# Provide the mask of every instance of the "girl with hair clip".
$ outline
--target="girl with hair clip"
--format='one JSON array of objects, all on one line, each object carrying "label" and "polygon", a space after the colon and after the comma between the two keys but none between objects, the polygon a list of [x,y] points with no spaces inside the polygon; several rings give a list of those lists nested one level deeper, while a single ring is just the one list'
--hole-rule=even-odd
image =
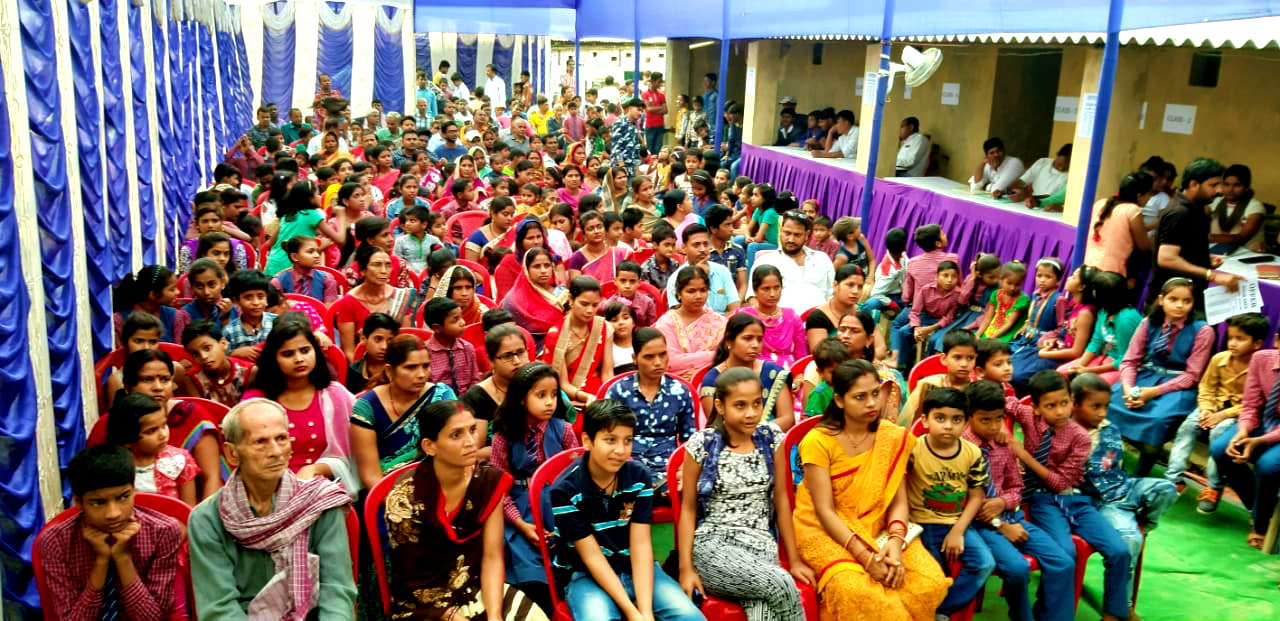
[{"label": "girl with hair clip", "polygon": [[458,398],[448,385],[429,382],[429,356],[425,343],[415,335],[403,334],[394,338],[387,347],[384,368],[371,379],[353,405],[351,416],[351,451],[363,487],[370,488],[388,472],[417,458],[419,438],[418,417],[420,412],[432,403]]},{"label": "girl with hair clip", "polygon": [[574,404],[589,405],[601,385],[613,377],[612,328],[604,318],[597,315],[601,290],[599,282],[587,275],[571,279],[569,286],[569,309],[562,324],[549,330],[544,341],[544,357],[558,373],[562,389],[571,396]]},{"label": "girl with hair clip", "polygon": [[1077,359],[1082,355],[1093,331],[1097,317],[1098,301],[1093,281],[1098,270],[1082,265],[1068,277],[1065,286],[1065,295],[1058,298],[1055,311],[1057,326],[1055,330],[1042,334],[1036,348],[1024,347],[1013,350],[1011,362],[1014,370],[1011,382],[1014,386],[1025,386],[1032,375],[1041,370],[1055,369],[1066,361]]},{"label": "girl with hair clip", "polygon": [[711,176],[704,171],[696,171],[689,176],[690,188],[693,204],[693,212],[699,217],[704,216],[707,208],[711,205],[720,202],[717,190]]},{"label": "girl with hair clip", "polygon": [[741,313],[730,318],[726,325],[723,338],[716,350],[712,365],[707,371],[698,390],[704,411],[711,412],[718,388],[717,379],[730,370],[742,368],[748,369],[758,376],[764,395],[763,408],[764,418],[783,430],[789,429],[795,422],[794,405],[790,388],[791,375],[788,369],[760,357],[765,331],[764,324],[757,318],[749,314]]},{"label": "girl with hair clip", "polygon": [[1119,367],[1121,381],[1113,387],[1107,418],[1119,428],[1123,437],[1139,444],[1140,457],[1133,476],[1146,478],[1154,465],[1164,443],[1170,439],[1188,412],[1197,407],[1197,388],[1214,344],[1216,334],[1212,327],[1193,316],[1194,282],[1187,278],[1173,277],[1164,283],[1150,313],[1137,327]]},{"label": "girl with hair clip", "polygon": [[291,453],[288,467],[301,479],[321,476],[341,483],[350,497],[355,498],[361,487],[360,478],[351,461],[350,413],[353,409],[353,398],[343,385],[334,379],[322,353],[322,348],[308,322],[287,314],[275,322],[257,361],[257,373],[242,399],[264,398],[277,402],[286,410],[290,425]]},{"label": "girl with hair clip", "polygon": [[880,382],[873,364],[863,360],[842,362],[832,373],[833,400],[824,413],[821,421],[799,444],[800,463],[804,464],[803,480],[797,488],[794,514],[797,558],[810,567],[819,568],[816,579],[821,619],[907,621],[932,618],[951,585],[934,558],[908,530],[909,505],[904,478],[916,439],[903,428],[880,417]]},{"label": "girl with hair clip", "polygon": [[504,557],[505,552],[503,512],[497,509],[513,485],[512,476],[483,461],[478,452],[483,442],[483,427],[468,408],[456,401],[440,401],[423,408],[418,417],[420,439],[418,447],[423,460],[400,474],[387,497],[385,517],[390,548],[387,563],[390,576],[392,618],[419,619],[480,619],[486,614],[512,621],[545,621],[544,613],[518,590],[505,584]]},{"label": "girl with hair clip", "polygon": [[283,242],[301,236],[316,238],[320,235],[340,248],[347,240],[348,224],[345,210],[335,210],[334,223],[327,222],[319,209],[319,195],[314,185],[306,181],[300,181],[293,186],[277,207],[277,221],[267,225],[266,236],[272,242],[264,273],[271,277],[289,268],[291,264],[288,255],[283,247]]},{"label": "girl with hair clip", "polygon": [[[506,396],[496,413],[490,463],[499,470],[508,472],[515,480],[503,501],[506,576],[507,582],[518,588],[542,607],[551,609],[551,600],[531,510],[527,483],[538,467],[560,451],[581,447],[581,441],[565,417],[566,413],[560,397],[560,381],[556,370],[543,362],[534,362],[523,367],[515,373]],[[543,495],[545,514],[550,515],[549,495]]]},{"label": "girl with hair clip", "polygon": [[[748,368],[730,368],[720,375],[712,391],[712,427],[693,432],[685,446],[687,450],[681,470],[682,501],[677,542],[680,561],[679,583],[687,595],[700,591],[735,600],[743,606],[750,621],[805,618],[796,583],[815,584],[815,575],[797,554],[790,506],[784,486],[786,457],[780,452],[784,434],[777,424],[762,421],[766,408],[760,379]],[[790,571],[781,567],[778,555],[779,539],[790,563]]]},{"label": "girl with hair clip", "polygon": [[723,337],[726,319],[706,306],[709,278],[704,270],[696,266],[688,266],[676,276],[676,304],[656,321],[654,327],[665,336],[669,362],[669,372],[688,382],[696,372],[714,361],[714,350]]},{"label": "girl with hair clip", "polygon": [[124,342],[122,331],[124,323],[134,312],[145,312],[157,318],[163,326],[160,341],[179,344],[182,331],[192,320],[187,312],[171,306],[178,296],[177,278],[171,270],[158,264],[142,267],[136,274],[129,274],[117,285],[113,295],[113,326],[117,344]]}]

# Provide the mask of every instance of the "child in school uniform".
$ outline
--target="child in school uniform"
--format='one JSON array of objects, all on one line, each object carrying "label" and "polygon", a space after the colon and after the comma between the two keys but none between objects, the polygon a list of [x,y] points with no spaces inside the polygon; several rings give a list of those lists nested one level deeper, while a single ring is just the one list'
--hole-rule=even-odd
[{"label": "child in school uniform", "polygon": [[276,317],[274,313],[266,312],[270,282],[266,276],[260,272],[249,270],[243,270],[238,272],[231,278],[227,290],[239,312],[227,324],[223,332],[229,346],[230,355],[256,362],[259,352],[257,345],[264,342],[270,332]]},{"label": "child in school uniform", "polygon": [[616,288],[616,293],[605,300],[600,304],[602,309],[612,302],[617,302],[630,307],[635,329],[651,326],[657,320],[656,301],[647,293],[638,290],[641,279],[642,271],[641,265],[629,260],[619,263],[616,269],[614,284]]},{"label": "child in school uniform", "polygon": [[987,465],[980,447],[961,437],[971,411],[964,392],[953,388],[936,388],[924,400],[924,426],[927,433],[912,448],[906,481],[911,521],[922,526],[921,541],[948,574],[951,562],[960,561],[962,566],[946,596],[937,609],[938,619],[946,618],[965,607],[983,587],[996,565],[990,550],[971,523],[982,507],[989,478]]},{"label": "child in school uniform", "polygon": [[930,338],[936,331],[951,324],[960,305],[961,292],[958,287],[960,274],[958,264],[950,261],[943,261],[937,265],[935,281],[924,285],[919,291],[909,311],[907,324],[893,331],[891,347],[898,353],[898,369],[909,369],[915,361],[916,343],[925,343],[925,355],[929,353]]},{"label": "child in school uniform", "polygon": [[1026,266],[1019,261],[1012,261],[1005,264],[1002,270],[999,288],[992,292],[988,302],[988,307],[978,331],[979,337],[997,339],[1009,344],[1020,331],[1026,319],[1026,313],[1031,301],[1022,289],[1026,276]]},{"label": "child in school uniform", "polygon": [[[945,251],[948,241],[945,233],[938,224],[929,224],[916,229],[914,233],[914,242],[924,253],[913,258],[905,268],[905,275],[902,286],[900,307],[904,309],[914,304],[924,286],[936,281],[939,264],[947,260],[959,266],[960,260],[956,254]],[[900,330],[908,324],[909,314],[901,311],[892,324],[894,330]]]},{"label": "child in school uniform", "polygon": [[962,390],[969,384],[976,359],[977,341],[972,333],[967,330],[953,330],[944,341],[944,350],[942,356],[942,362],[948,372],[921,378],[909,396],[900,414],[898,422],[905,427],[909,427],[915,419],[923,414],[922,404],[933,389],[944,387]]},{"label": "child in school uniform", "polygon": [[948,325],[938,329],[931,335],[930,346],[931,351],[941,351],[941,341],[950,330],[960,328],[974,330],[983,319],[990,293],[999,282],[1002,265],[1000,258],[992,254],[980,254],[971,267],[971,271],[960,286],[960,302],[954,320]]},{"label": "child in school uniform", "polygon": [[323,264],[323,257],[316,238],[304,236],[297,236],[283,242],[282,246],[290,261],[292,268],[275,275],[270,284],[283,292],[306,295],[327,304],[332,304],[340,295],[340,288],[335,278],[331,275],[316,269]]},{"label": "child in school uniform", "polygon": [[1208,360],[1216,335],[1212,327],[1192,316],[1195,292],[1193,280],[1175,276],[1164,283],[1151,313],[1138,327],[1120,366],[1121,380],[1114,387],[1107,417],[1125,438],[1140,444],[1140,457],[1134,474],[1140,478],[1149,474],[1163,445],[1173,433],[1176,425],[1197,405],[1197,384]]},{"label": "child in school uniform", "polygon": [[1025,321],[1012,339],[1008,341],[1013,352],[1014,382],[1016,386],[1024,385],[1031,375],[1044,368],[1052,368],[1057,365],[1041,363],[1039,357],[1043,336],[1053,333],[1059,326],[1058,307],[1064,303],[1073,304],[1071,291],[1064,298],[1059,290],[1064,268],[1061,261],[1053,257],[1044,257],[1036,263],[1034,274],[1035,289],[1028,306]]},{"label": "child in school uniform", "polygon": [[[1163,478],[1145,477],[1130,477],[1123,468],[1124,445],[1119,432],[1106,418],[1111,388],[1105,381],[1093,374],[1081,374],[1071,381],[1071,389],[1074,405],[1073,419],[1089,432],[1092,450],[1085,467],[1082,491],[1093,499],[1095,507],[1127,544],[1131,563],[1129,580],[1138,560],[1145,536],[1155,529],[1160,518],[1178,498],[1178,491],[1173,483]],[[1133,603],[1129,601],[1128,616],[1134,617]]]},{"label": "child in school uniform", "polygon": [[[963,438],[977,445],[987,463],[990,479],[982,505],[971,527],[986,544],[995,561],[994,573],[1003,579],[1002,592],[1009,605],[1011,621],[1068,621],[1073,618],[1074,562],[1046,532],[1028,521],[1021,508],[1024,485],[1017,458],[1005,441],[1005,390],[997,381],[978,380],[965,388],[971,413]],[[1030,566],[1024,554],[1033,557],[1040,566],[1042,588],[1034,615],[1029,592]]]},{"label": "child in school uniform", "polygon": [[1014,397],[1006,397],[1006,410],[1020,426],[1023,434],[1023,443],[1010,442],[1010,447],[1024,467],[1024,492],[1030,521],[1049,534],[1062,550],[1077,562],[1072,534],[1080,536],[1102,557],[1104,566],[1103,621],[1114,621],[1128,617],[1129,577],[1131,558],[1128,546],[1115,529],[1094,506],[1092,498],[1082,493],[1085,465],[1092,451],[1092,444],[1088,432],[1072,419],[1073,406],[1066,379],[1054,371],[1044,370],[1032,376],[1028,384],[1032,405],[1024,406]]}]

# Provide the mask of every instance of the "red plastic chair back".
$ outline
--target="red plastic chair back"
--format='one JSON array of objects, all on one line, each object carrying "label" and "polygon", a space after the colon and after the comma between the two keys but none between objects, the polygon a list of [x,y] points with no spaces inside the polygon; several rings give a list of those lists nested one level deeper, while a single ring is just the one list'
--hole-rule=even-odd
[{"label": "red plastic chair back", "polygon": [[246,254],[246,263],[249,268],[252,269],[258,265],[258,261],[257,252],[251,243],[242,243]]},{"label": "red plastic chair back", "polygon": [[641,265],[655,254],[656,249],[651,247],[633,251],[627,259]]},{"label": "red plastic chair back", "polygon": [[335,381],[345,385],[348,369],[348,362],[344,353],[338,346],[334,345],[324,351],[325,360],[333,369],[335,373]]},{"label": "red plastic chair back", "polygon": [[345,513],[345,524],[348,536],[348,540],[352,565],[352,576],[358,576],[359,568],[360,530],[360,524],[357,512],[352,505],[347,505]]},{"label": "red plastic chair back", "polygon": [[602,383],[595,395],[596,399],[604,399],[610,387],[622,379],[636,374],[635,370],[620,374],[616,375]]},{"label": "red plastic chair back", "polygon": [[456,264],[467,268],[472,272],[476,279],[483,287],[484,292],[491,296],[495,290],[491,275],[488,269],[479,263],[469,260],[460,258],[456,260]]},{"label": "red plastic chair back", "polygon": [[[794,450],[805,436],[823,419],[819,416],[815,416],[800,421],[784,434],[783,450],[787,460],[787,468],[788,472],[792,471],[794,464],[792,460]],[[786,489],[790,505],[794,510],[795,502],[795,480],[789,477],[786,482]]]},{"label": "red plastic chair back", "polygon": [[521,326],[517,326],[525,338],[528,358],[532,361],[536,358],[535,354],[537,347],[536,343],[532,335],[528,330]]},{"label": "red plastic chair back", "polygon": [[812,314],[816,307],[815,308],[811,308],[803,312],[800,316],[802,320],[807,321],[808,317]]},{"label": "red plastic chair back", "polygon": [[[557,478],[586,450],[582,446],[557,453],[537,468],[529,484],[529,494],[532,499],[542,499],[543,488],[554,483]],[[531,502],[530,505],[533,519],[539,542],[539,547],[548,585],[556,585],[552,571],[551,559],[545,536],[545,524],[541,502]],[[561,599],[557,588],[553,586],[550,590],[553,607],[552,620],[571,620],[567,606]]]},{"label": "red plastic chair back", "polygon": [[460,245],[464,243],[471,234],[482,226],[485,220],[489,215],[488,211],[475,210],[456,213],[446,221],[446,235],[450,238],[446,240]]},{"label": "red plastic chair back", "polygon": [[[270,252],[273,244],[270,242],[262,244],[257,255],[258,261],[258,269],[265,271],[266,264],[269,259]],[[272,274],[267,276],[273,276]]]},{"label": "red plastic chair back", "polygon": [[472,344],[476,351],[477,363],[482,373],[488,372],[493,366],[488,358],[485,348],[485,338],[486,334],[482,323],[478,322],[466,326],[463,334],[462,339]]},{"label": "red plastic chair back", "polygon": [[794,361],[789,369],[792,380],[792,386],[793,398],[797,411],[803,411],[804,407],[805,399],[803,388],[803,379],[805,371],[810,363],[813,359],[813,355],[807,355]]},{"label": "red plastic chair back", "polygon": [[340,296],[348,292],[351,286],[345,275],[342,271],[327,266],[321,265],[313,268],[326,274],[334,279],[338,286]]},{"label": "red plastic chair back", "polygon": [[919,361],[910,371],[908,378],[908,391],[914,391],[916,386],[920,379],[933,375],[947,372],[946,366],[942,364],[942,354],[934,354]]},{"label": "red plastic chair back", "polygon": [[611,280],[607,282],[601,283],[601,292],[600,296],[602,300],[608,299],[617,293],[617,287],[615,282]]},{"label": "red plastic chair back", "polygon": [[[95,384],[100,392],[102,388],[103,379],[111,369],[122,367],[127,356],[127,352],[123,346],[112,351],[107,355],[97,361],[94,366]],[[161,342],[156,345],[157,350],[166,353],[175,363],[186,362],[194,363],[194,361],[181,345],[165,342]]]},{"label": "red plastic chair back", "polygon": [[641,281],[638,286],[638,291],[648,294],[655,302],[657,309],[657,316],[663,315],[668,309],[668,302],[666,298],[665,290],[660,290],[653,285],[645,281]]},{"label": "red plastic chair back", "polygon": [[365,501],[363,518],[366,531],[370,544],[373,563],[376,573],[384,614],[390,615],[390,592],[384,546],[383,507],[388,494],[403,474],[410,473],[419,464],[415,462],[400,467],[387,474],[371,488]]},{"label": "red plastic chair back", "polygon": [[[694,399],[701,406],[701,392],[702,383],[712,367],[707,367],[697,371],[689,383],[693,390]],[[707,423],[704,417],[698,417],[697,425],[700,430],[705,427]]]},{"label": "red plastic chair back", "polygon": [[285,298],[295,304],[302,304],[310,307],[317,315],[323,319],[328,313],[328,306],[321,300],[299,293],[286,293]]}]

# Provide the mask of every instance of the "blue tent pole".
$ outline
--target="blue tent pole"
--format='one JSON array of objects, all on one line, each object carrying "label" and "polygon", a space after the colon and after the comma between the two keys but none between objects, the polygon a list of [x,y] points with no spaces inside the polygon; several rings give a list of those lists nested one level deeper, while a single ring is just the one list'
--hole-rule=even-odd
[{"label": "blue tent pole", "polygon": [[[634,49],[633,98],[640,98],[640,70],[641,64],[640,60],[641,52],[640,15],[640,2],[637,0],[633,5],[633,25]],[[642,120],[641,126],[643,129],[644,125]]]},{"label": "blue tent pole", "polygon": [[575,37],[574,60],[574,95],[582,95],[582,91],[581,87],[582,83],[580,74],[581,70],[581,53],[580,40]]},{"label": "blue tent pole", "polygon": [[[887,93],[892,84],[892,76],[889,71],[893,22],[895,7],[895,0],[885,0],[883,12],[879,76],[876,83],[876,97],[871,125],[870,145],[865,186],[862,191],[860,202],[860,214],[863,228],[869,226],[874,186],[878,161],[878,148],[884,105]],[[866,88],[870,85],[864,85],[864,95]]]},{"label": "blue tent pole", "polygon": [[727,80],[730,39],[726,38],[729,32],[729,0],[723,0],[721,9],[722,23],[722,37],[720,41],[720,54],[717,78],[717,103],[715,113],[714,151],[720,152],[724,129],[725,95],[725,90],[724,86]]},{"label": "blue tent pole", "polygon": [[1107,33],[1098,85],[1097,101],[1091,130],[1089,156],[1082,195],[1071,265],[1073,269],[1083,263],[1092,214],[1092,209],[1105,142],[1105,137],[1118,57],[1119,37],[1125,0],[1110,0]]}]

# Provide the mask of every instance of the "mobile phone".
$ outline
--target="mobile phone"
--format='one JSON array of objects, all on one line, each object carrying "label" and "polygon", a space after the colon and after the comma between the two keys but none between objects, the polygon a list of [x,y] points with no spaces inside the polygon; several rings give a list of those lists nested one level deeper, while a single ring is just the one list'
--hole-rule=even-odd
[{"label": "mobile phone", "polygon": [[1238,259],[1239,262],[1249,264],[1266,263],[1271,262],[1277,259],[1277,257],[1273,255],[1264,255],[1253,255]]}]

